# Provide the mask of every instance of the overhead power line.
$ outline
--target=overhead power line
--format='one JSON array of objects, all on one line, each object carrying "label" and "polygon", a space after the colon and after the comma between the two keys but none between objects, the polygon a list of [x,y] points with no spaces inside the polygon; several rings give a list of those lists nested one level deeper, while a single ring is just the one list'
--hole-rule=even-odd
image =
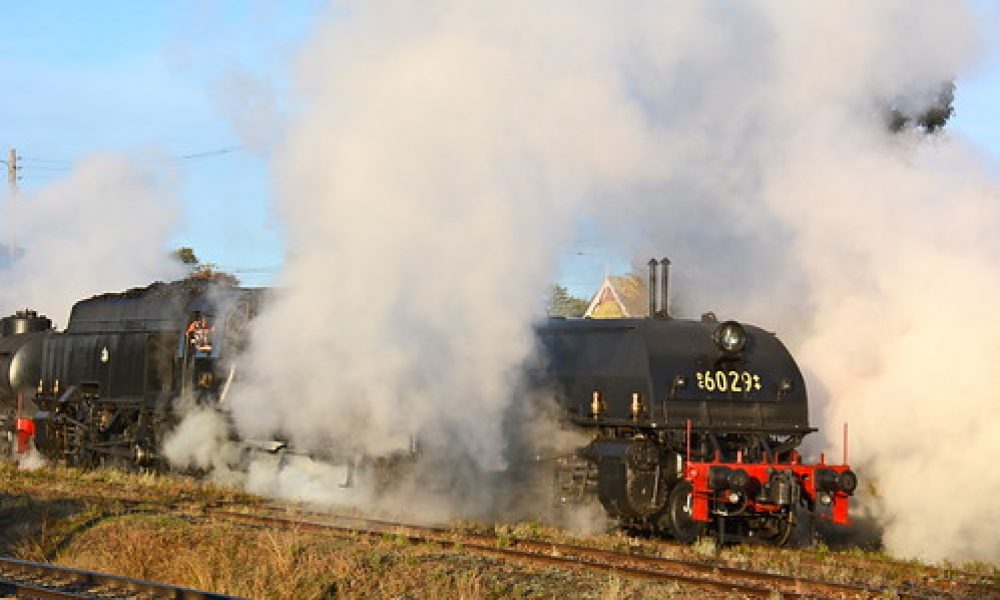
[{"label": "overhead power line", "polygon": [[238,267],[224,268],[224,270],[240,274],[266,274],[275,273],[281,270],[281,266],[261,266],[259,267]]},{"label": "overhead power line", "polygon": [[198,159],[218,156],[238,151],[244,148],[241,146],[231,146],[218,149],[177,156],[159,160],[153,162],[175,162]]},{"label": "overhead power line", "polygon": [[63,172],[67,171],[72,170],[72,166],[48,166],[26,165],[22,164],[18,167],[23,170],[36,171],[52,171]]},{"label": "overhead power line", "polygon": [[[174,156],[158,159],[152,159],[144,162],[160,163],[169,162],[180,162],[214,157],[236,152],[244,149],[243,145],[234,145],[215,149]],[[42,166],[35,166],[27,165],[34,170],[47,170],[68,169],[79,162],[79,160],[73,160],[49,158],[43,158],[27,156],[18,156],[18,160],[22,162],[28,162],[41,163],[52,166],[48,167]],[[62,168],[55,165],[64,165]]]},{"label": "overhead power line", "polygon": [[69,165],[73,164],[72,161],[63,160],[59,159],[46,159],[40,158],[26,157],[20,156],[19,159],[21,161],[36,162],[54,164],[60,164]]}]

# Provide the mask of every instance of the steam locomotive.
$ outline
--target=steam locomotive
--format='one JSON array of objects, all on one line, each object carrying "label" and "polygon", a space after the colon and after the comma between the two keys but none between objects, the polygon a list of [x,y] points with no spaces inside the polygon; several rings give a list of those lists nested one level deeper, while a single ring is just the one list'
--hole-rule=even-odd
[{"label": "steam locomotive", "polygon": [[736,321],[720,322],[711,312],[694,321],[670,318],[667,308],[669,261],[649,261],[649,315],[646,319],[554,319],[537,329],[547,364],[543,377],[555,391],[566,421],[592,434],[590,444],[560,459],[557,474],[557,495],[564,503],[595,492],[607,513],[629,528],[665,533],[687,543],[710,531],[724,541],[753,539],[780,545],[786,543],[794,532],[799,506],[841,525],[848,524],[848,500],[857,487],[857,477],[846,464],[803,464],[797,449],[805,435],[816,430],[809,426],[807,395],[803,378],[792,356],[774,334]]},{"label": "steam locomotive", "polygon": [[166,466],[158,451],[163,438],[184,414],[183,402],[215,405],[226,396],[235,374],[235,358],[246,344],[249,324],[261,301],[262,290],[217,285],[205,280],[189,279],[179,282],[154,284],[120,293],[103,294],[74,304],[68,326],[61,333],[53,330],[51,320],[28,309],[0,320],[0,406],[3,430],[14,438],[7,446],[23,453],[32,437],[38,450],[46,457],[80,467],[111,466],[125,468]]},{"label": "steam locomotive", "polygon": [[[536,327],[544,367],[529,377],[536,389],[552,390],[564,425],[589,434],[590,443],[556,459],[555,478],[558,501],[567,503],[596,495],[606,512],[627,527],[663,533],[687,542],[709,531],[724,539],[758,539],[782,545],[790,538],[800,506],[845,525],[857,478],[846,464],[803,464],[796,449],[810,431],[806,391],[802,375],[786,348],[772,333],[733,321],[719,322],[710,312],[698,320],[671,319],[666,308],[668,269],[666,262],[650,261],[650,318],[604,320],[552,318]],[[237,357],[247,342],[248,326],[267,292],[190,279],[93,297],[76,303],[65,331],[54,331],[50,320],[27,309],[0,320],[0,406],[4,427],[18,451],[24,451],[30,439],[44,456],[78,466],[166,467],[159,451],[165,435],[175,426],[187,403],[223,404],[234,377]]]}]

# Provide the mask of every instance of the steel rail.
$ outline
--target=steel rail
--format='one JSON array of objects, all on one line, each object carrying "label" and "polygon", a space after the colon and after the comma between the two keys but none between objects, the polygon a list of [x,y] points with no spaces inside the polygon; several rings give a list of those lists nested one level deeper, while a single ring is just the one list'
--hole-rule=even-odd
[{"label": "steel rail", "polygon": [[[579,556],[589,560],[600,561],[610,560],[647,569],[670,569],[692,572],[704,577],[715,578],[728,578],[765,586],[770,590],[778,589],[786,594],[815,594],[841,596],[848,594],[860,595],[889,592],[894,593],[900,599],[922,599],[931,597],[920,593],[903,591],[894,587],[866,585],[828,581],[811,578],[773,573],[729,565],[642,554],[617,550],[600,549],[581,545],[524,538],[512,538],[508,543],[534,553],[557,553],[564,556]],[[386,520],[362,517],[336,515],[332,518],[350,521],[357,521],[383,527],[428,531],[440,535],[455,535],[455,531],[440,527],[405,524]],[[462,533],[461,535],[486,543],[497,543],[496,535],[473,533]]]},{"label": "steel rail", "polygon": [[472,533],[459,533],[439,527],[428,527],[360,517],[335,517],[340,519],[357,522],[356,526],[272,516],[255,515],[219,509],[209,509],[209,514],[227,519],[265,525],[296,526],[305,529],[350,535],[359,534],[378,536],[395,535],[414,543],[430,543],[500,556],[564,567],[581,567],[654,580],[676,582],[711,590],[745,594],[756,597],[772,597],[776,591],[786,598],[846,598],[865,597],[886,592],[893,593],[900,599],[923,600],[930,596],[883,587],[824,581],[691,561],[586,547],[563,543],[524,539],[511,539],[508,546],[502,546],[496,536]]},{"label": "steel rail", "polygon": [[[931,565],[905,565],[905,568],[913,570],[910,582],[953,597],[976,599],[995,598],[1000,599],[1000,585],[987,581],[989,575]],[[795,557],[799,565],[817,568],[833,567],[838,568],[865,568],[874,565],[886,568],[897,567],[901,564],[890,559],[857,557],[840,555],[833,557],[835,564],[830,564],[814,552],[799,552]],[[770,555],[778,559],[791,550],[775,548]]]},{"label": "steel rail", "polygon": [[[878,586],[827,581],[813,578],[778,574],[750,569],[724,561],[720,564],[600,549],[579,545],[524,538],[514,538],[510,542],[534,552],[559,552],[567,554],[578,552],[596,554],[595,559],[600,560],[602,556],[615,555],[626,561],[631,560],[642,563],[648,568],[660,568],[666,563],[689,568],[701,574],[757,578],[760,584],[772,586],[781,585],[795,589],[805,586],[815,588],[827,588],[826,593],[841,594],[853,588],[857,593],[890,592],[902,599],[918,599],[938,597],[941,592],[952,598],[1000,598],[1000,585],[984,581],[987,576],[959,570],[923,565],[918,567],[917,579],[906,582],[910,587],[921,586],[928,589],[918,591],[895,585]],[[441,535],[456,535],[455,530],[446,527],[409,524],[375,518],[307,511],[302,513],[312,517],[328,518],[366,523],[386,527],[404,527]],[[288,506],[270,504],[253,507],[257,510],[288,513]],[[803,563],[817,568],[827,566],[814,555],[801,558]],[[474,535],[485,543],[496,543],[496,536],[480,534],[462,534],[468,537]],[[946,572],[965,579],[945,579]],[[864,562],[860,559],[849,561],[858,566],[863,566]],[[892,561],[875,561],[891,567]],[[212,508],[221,508],[225,503],[216,503]],[[783,549],[774,548],[775,553],[787,552]],[[235,502],[229,506],[240,506]]]},{"label": "steel rail", "polygon": [[[916,566],[914,584],[951,597],[964,598],[1000,598],[1000,586],[983,580],[989,576],[953,569],[948,569],[927,565]],[[788,579],[838,586],[841,594],[848,584],[775,574],[751,570],[728,563],[718,564],[619,552],[623,557],[640,562],[654,560],[658,569],[664,561],[672,561],[689,566],[697,572],[705,574],[736,574],[756,573],[763,584],[773,585],[782,583],[779,578],[785,578],[785,583],[789,583]],[[210,511],[226,507],[240,507],[248,509],[287,513],[289,507],[280,505],[264,505],[239,501],[222,501],[205,503],[133,499],[135,498],[82,495],[74,498],[104,503],[117,501],[126,504],[162,506],[171,510],[185,509],[199,511]],[[310,516],[364,522],[386,527],[416,527],[440,535],[454,535],[455,531],[444,527],[418,526],[377,519],[310,511],[302,513]],[[584,552],[617,552],[575,545],[519,538],[511,542],[526,548],[536,543],[535,552],[553,551],[570,553],[574,550]],[[799,557],[801,563],[816,567],[828,566],[819,557],[808,554]],[[900,598],[924,598],[929,597],[916,592],[902,591],[897,587],[890,587]],[[859,590],[886,591],[889,587],[857,586]],[[46,491],[27,487],[25,491],[45,496],[49,495]],[[872,559],[877,564],[892,565],[892,561]],[[780,549],[772,549],[776,556],[787,551]],[[496,542],[496,536],[485,536],[489,541]],[[865,561],[857,559],[850,562],[860,565]],[[965,579],[953,579],[957,576]]]},{"label": "steel rail", "polygon": [[611,572],[659,581],[679,582],[716,592],[739,593],[753,597],[769,598],[773,593],[771,589],[739,583],[706,579],[622,565],[614,565],[583,559],[564,557],[499,546],[477,542],[470,542],[468,538],[455,539],[429,533],[423,534],[412,531],[407,533],[384,528],[340,525],[234,512],[211,508],[209,515],[223,519],[247,523],[259,526],[272,526],[277,525],[321,532],[352,540],[356,535],[382,536],[391,535],[411,543],[439,545],[443,547],[471,551],[482,554],[518,559],[524,562],[539,563],[561,567],[583,567],[606,572]]},{"label": "steel rail", "polygon": [[179,600],[246,600],[238,597],[157,583],[149,581],[4,557],[0,557],[0,589],[15,593],[17,598],[38,600],[94,598],[121,598],[142,594],[144,598]]}]

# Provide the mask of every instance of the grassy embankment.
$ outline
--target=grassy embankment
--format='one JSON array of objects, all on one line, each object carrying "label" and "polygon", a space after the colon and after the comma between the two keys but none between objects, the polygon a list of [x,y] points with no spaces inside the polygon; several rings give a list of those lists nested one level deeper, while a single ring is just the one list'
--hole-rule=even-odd
[{"label": "grassy embankment", "polygon": [[[529,567],[433,545],[412,544],[396,536],[339,538],[312,531],[250,527],[207,518],[197,507],[222,501],[239,510],[254,511],[264,500],[229,489],[182,477],[126,474],[113,471],[84,472],[56,467],[20,472],[13,464],[3,463],[0,467],[0,554],[260,599],[362,598],[465,599],[494,598],[700,598],[704,594],[677,586],[633,581],[585,571]],[[614,533],[578,539],[566,532],[531,523],[499,526],[461,523],[453,526],[456,536],[467,530],[495,533],[500,546],[517,537],[542,538],[684,558],[719,561],[751,568],[832,580],[862,582],[900,588],[931,573],[938,578],[949,575],[913,562],[896,561],[878,552],[816,550],[805,552],[746,546],[719,549],[709,540],[688,547],[657,540],[637,540]],[[965,571],[973,570],[998,581],[998,569],[987,565],[963,565]]]}]

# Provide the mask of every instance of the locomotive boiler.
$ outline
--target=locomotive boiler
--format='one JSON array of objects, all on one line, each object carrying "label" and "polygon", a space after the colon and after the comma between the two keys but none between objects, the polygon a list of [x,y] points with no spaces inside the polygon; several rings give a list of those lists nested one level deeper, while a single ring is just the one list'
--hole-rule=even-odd
[{"label": "locomotive boiler", "polygon": [[795,529],[797,509],[803,507],[846,525],[848,500],[858,481],[847,465],[803,464],[796,448],[810,431],[805,383],[793,357],[775,335],[757,327],[733,321],[720,322],[711,312],[696,320],[671,319],[666,306],[669,261],[649,261],[650,319],[551,319],[537,329],[547,367],[544,376],[554,390],[566,423],[593,434],[591,443],[558,461],[557,494],[564,501],[595,493],[606,511],[628,527],[666,533],[687,542],[710,530],[724,540],[751,538],[783,545]]}]

